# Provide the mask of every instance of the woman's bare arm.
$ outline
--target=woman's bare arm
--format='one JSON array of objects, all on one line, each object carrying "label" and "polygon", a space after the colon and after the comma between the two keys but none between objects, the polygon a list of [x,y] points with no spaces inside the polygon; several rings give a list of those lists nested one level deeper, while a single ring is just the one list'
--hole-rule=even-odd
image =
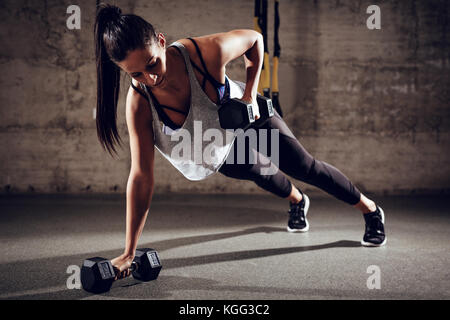
[{"label": "woman's bare arm", "polygon": [[153,193],[154,181],[153,169],[154,167],[154,146],[151,111],[147,100],[135,91],[134,89],[130,88],[126,101],[126,120],[130,139],[131,165],[127,186],[126,199],[126,241],[124,255],[134,256],[138,240],[142,232],[148,213]]},{"label": "woman's bare arm", "polygon": [[[212,73],[219,81],[223,82],[225,78],[225,67],[229,62],[242,56],[244,57],[246,72],[246,87],[242,99],[246,101],[252,101],[256,105],[257,90],[262,67],[264,58],[264,49],[263,38],[261,34],[253,30],[245,29],[240,29],[227,32],[208,35],[196,38],[199,43],[206,61],[211,65],[210,70],[218,70],[219,74]],[[259,111],[255,114],[259,117]]]},{"label": "woman's bare arm", "polygon": [[246,72],[246,88],[244,94],[244,98],[251,98],[256,99],[258,84],[262,67],[264,56],[264,48],[262,35],[254,30],[241,29],[239,30],[234,30],[224,33],[220,33],[216,35],[215,40],[219,49],[218,53],[220,63],[223,67],[231,61],[244,55],[244,57]]}]

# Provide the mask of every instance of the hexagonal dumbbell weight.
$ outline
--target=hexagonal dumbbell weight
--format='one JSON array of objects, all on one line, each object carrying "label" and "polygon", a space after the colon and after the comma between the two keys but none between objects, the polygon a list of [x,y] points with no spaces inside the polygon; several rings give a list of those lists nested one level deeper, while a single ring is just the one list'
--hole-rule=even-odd
[{"label": "hexagonal dumbbell weight", "polygon": [[247,128],[253,123],[255,122],[255,119],[252,108],[252,104],[236,98],[229,99],[221,105],[218,111],[220,124],[223,129],[236,129],[240,128],[245,130]]},{"label": "hexagonal dumbbell weight", "polygon": [[259,109],[260,114],[260,118],[256,120],[253,126],[258,128],[264,125],[269,119],[273,117],[275,113],[272,101],[271,99],[264,96],[258,94],[257,97],[257,102]]},{"label": "hexagonal dumbbell weight", "polygon": [[[111,261],[100,257],[93,257],[84,261],[81,270],[81,281],[83,289],[92,293],[101,293],[109,291],[114,281],[115,281],[116,273],[112,264]],[[156,250],[150,248],[136,249],[135,257],[129,269],[135,279],[142,281],[148,281],[155,280],[158,276],[162,266],[159,256]],[[117,278],[121,279],[122,277]]]},{"label": "hexagonal dumbbell weight", "polygon": [[259,108],[260,118],[255,120],[251,104],[236,98],[229,99],[224,103],[221,106],[218,111],[220,124],[223,129],[237,129],[239,128],[245,130],[251,126],[258,128],[264,125],[270,118],[274,116],[274,109],[271,99],[258,94],[257,97],[257,103]]}]

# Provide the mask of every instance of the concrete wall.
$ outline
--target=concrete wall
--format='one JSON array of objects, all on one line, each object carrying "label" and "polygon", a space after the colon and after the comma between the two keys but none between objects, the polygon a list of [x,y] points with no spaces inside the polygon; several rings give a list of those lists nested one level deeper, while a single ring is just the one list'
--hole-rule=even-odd
[{"label": "concrete wall", "polygon": [[[280,40],[282,51],[279,74],[281,103],[287,123],[300,141],[312,155],[337,167],[362,190],[379,194],[444,192],[450,189],[449,117],[450,85],[449,16],[450,2],[445,0],[414,1],[316,0],[280,0],[281,21]],[[93,115],[95,104],[96,79],[93,48],[93,26],[95,14],[95,1],[25,0],[2,0],[0,8],[0,193],[124,193],[130,162],[124,112],[124,98],[130,79],[124,74],[119,109],[119,125],[125,146],[115,160],[102,150],[97,140]],[[240,28],[253,28],[253,1],[145,0],[113,1],[125,12],[141,15],[167,36],[169,42],[189,36],[197,36]],[[157,153],[156,158],[156,192],[263,192],[251,182],[232,183],[231,179],[216,175],[200,182],[188,182]],[[68,30],[66,26],[66,8],[73,3],[79,5],[82,13],[81,30]],[[375,3],[381,7],[381,30],[368,30],[366,7]],[[234,79],[245,80],[244,65],[241,59],[229,64],[228,73]],[[273,53],[273,1],[269,1],[269,46]],[[299,183],[308,191],[318,189]]]}]

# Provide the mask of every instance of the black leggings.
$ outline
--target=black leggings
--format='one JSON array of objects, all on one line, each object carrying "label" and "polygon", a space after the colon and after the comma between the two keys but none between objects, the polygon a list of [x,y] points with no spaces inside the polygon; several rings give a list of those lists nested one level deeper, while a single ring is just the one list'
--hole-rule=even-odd
[{"label": "black leggings", "polygon": [[[295,137],[279,114],[275,114],[261,129],[279,129],[279,139],[278,146],[279,150],[278,167],[270,160],[272,150],[270,142],[270,133],[267,134],[268,148],[267,152],[250,147],[249,139],[246,139],[245,150],[246,150],[245,163],[241,164],[237,163],[238,157],[238,144],[236,139],[233,148],[226,161],[219,170],[223,175],[237,179],[254,181],[260,187],[280,197],[285,198],[290,195],[292,188],[291,182],[287,178],[280,170],[286,174],[296,179],[317,187],[323,190],[337,198],[351,205],[359,204],[360,198],[360,192],[345,175],[336,168],[329,164],[316,159],[311,156]],[[264,174],[262,170],[270,166],[275,174]],[[260,131],[256,130],[258,142],[261,137]]]}]

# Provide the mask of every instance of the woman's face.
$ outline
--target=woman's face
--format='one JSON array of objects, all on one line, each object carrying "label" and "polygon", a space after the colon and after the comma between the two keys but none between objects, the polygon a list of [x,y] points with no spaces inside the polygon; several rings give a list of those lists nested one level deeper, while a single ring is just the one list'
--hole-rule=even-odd
[{"label": "woman's face", "polygon": [[162,87],[165,82],[165,76],[167,71],[166,64],[166,60],[165,39],[162,34],[158,34],[158,41],[154,41],[152,45],[143,49],[137,49],[129,52],[126,58],[117,65],[126,72],[133,78],[139,82],[153,88]]}]

